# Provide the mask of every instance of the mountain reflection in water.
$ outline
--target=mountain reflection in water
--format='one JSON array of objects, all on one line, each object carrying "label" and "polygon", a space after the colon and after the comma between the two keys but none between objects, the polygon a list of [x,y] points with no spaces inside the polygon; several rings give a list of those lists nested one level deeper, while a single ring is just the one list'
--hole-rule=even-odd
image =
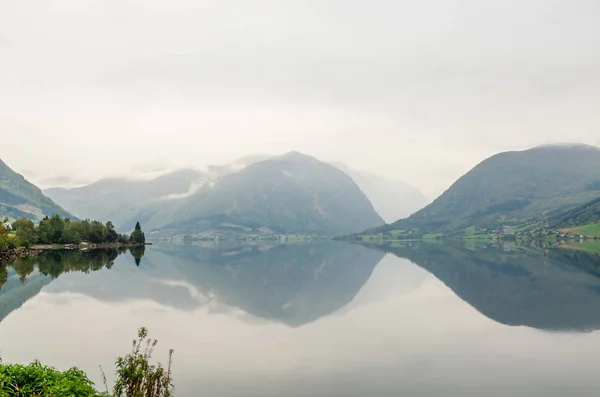
[{"label": "mountain reflection in water", "polygon": [[99,382],[98,364],[108,368],[116,357],[128,348],[128,340],[138,326],[147,326],[160,341],[157,357],[164,357],[167,348],[174,347],[177,396],[215,395],[220,396],[288,396],[325,395],[350,397],[411,395],[490,396],[522,395],[551,397],[595,395],[597,374],[594,366],[600,353],[600,332],[589,332],[599,327],[600,261],[597,255],[552,248],[406,243],[365,247],[333,242],[310,244],[233,246],[221,245],[158,245],[135,251],[52,251],[0,268],[0,351],[7,362],[29,362],[35,358],[62,369],[77,365]]}]

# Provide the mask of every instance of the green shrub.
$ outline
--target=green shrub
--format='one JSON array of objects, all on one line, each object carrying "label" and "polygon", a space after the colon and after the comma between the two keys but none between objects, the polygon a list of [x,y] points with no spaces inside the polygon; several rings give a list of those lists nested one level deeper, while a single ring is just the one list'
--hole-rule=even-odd
[{"label": "green shrub", "polygon": [[[132,351],[124,357],[119,357],[116,362],[116,368],[117,380],[114,386],[113,397],[171,397],[173,392],[173,386],[171,374],[171,369],[173,350],[169,350],[169,360],[166,369],[159,363],[153,366],[150,362],[153,351],[158,342],[149,338],[147,328],[140,328],[138,332],[138,339],[134,340]],[[106,386],[106,378],[103,372],[103,378]]]},{"label": "green shrub", "polygon": [[18,245],[19,244],[22,247],[27,249],[31,248],[31,242],[27,240],[23,240],[25,241],[19,241]]},{"label": "green shrub", "polygon": [[172,397],[174,388],[171,375],[171,369],[173,350],[169,350],[169,360],[166,368],[159,363],[155,365],[150,363],[153,351],[158,342],[149,338],[147,328],[141,328],[138,332],[138,339],[134,340],[132,351],[124,357],[119,357],[115,363],[117,379],[114,386],[113,395],[109,393],[105,374],[102,370],[102,376],[107,392],[101,393],[96,390],[93,383],[84,372],[76,368],[61,372],[54,368],[42,365],[37,360],[26,366],[15,364],[3,364],[0,357],[0,397]]},{"label": "green shrub", "polygon": [[45,366],[35,360],[34,362],[26,366],[16,364],[4,365],[0,365],[0,395],[3,397],[27,397],[31,396],[58,397],[72,396],[75,397],[98,397],[102,395],[95,390],[92,382],[83,371],[76,368],[72,368],[66,371],[61,372],[51,367]]},{"label": "green shrub", "polygon": [[11,238],[10,237],[7,241],[7,247],[10,251],[11,250],[18,248],[18,244],[16,240],[17,239]]}]

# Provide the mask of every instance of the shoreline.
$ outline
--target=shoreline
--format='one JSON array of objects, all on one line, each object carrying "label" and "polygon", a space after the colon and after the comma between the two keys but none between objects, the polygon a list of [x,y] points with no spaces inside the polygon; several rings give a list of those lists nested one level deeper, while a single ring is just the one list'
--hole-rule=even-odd
[{"label": "shoreline", "polygon": [[44,251],[51,250],[79,250],[83,251],[97,249],[124,248],[143,247],[141,246],[152,245],[152,243],[100,243],[96,244],[88,243],[83,243],[81,244],[64,244],[42,245],[35,245],[30,248],[17,248],[5,251],[6,252],[0,252],[0,265],[9,264],[26,257],[31,256],[38,255]]}]

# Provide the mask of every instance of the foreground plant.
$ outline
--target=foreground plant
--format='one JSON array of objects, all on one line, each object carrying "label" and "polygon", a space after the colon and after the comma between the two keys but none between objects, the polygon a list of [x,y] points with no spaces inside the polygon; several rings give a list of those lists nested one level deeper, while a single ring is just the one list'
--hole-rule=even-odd
[{"label": "foreground plant", "polygon": [[115,362],[117,378],[111,395],[109,392],[106,377],[102,370],[102,377],[107,392],[101,394],[94,388],[94,384],[83,371],[73,368],[63,372],[35,361],[27,366],[15,364],[3,364],[0,357],[0,397],[168,397],[172,397],[174,388],[172,380],[171,370],[173,350],[169,350],[168,363],[166,369],[159,363],[155,365],[150,363],[154,349],[158,342],[149,338],[147,328],[140,328],[138,332],[138,338],[133,341],[132,351],[124,357],[119,357]]},{"label": "foreground plant", "polygon": [[80,397],[99,397],[102,395],[93,388],[93,383],[84,372],[76,368],[72,368],[66,371],[62,372],[54,368],[43,365],[37,361],[25,366],[16,364],[4,365],[0,365],[0,396],[5,397],[30,397],[34,396],[45,397],[63,397],[67,396]]},{"label": "foreground plant", "polygon": [[[158,342],[156,339],[148,338],[148,331],[145,327],[138,329],[138,338],[133,341],[132,351],[124,357],[119,357],[116,362],[116,371],[117,379],[114,386],[113,393],[113,397],[168,397],[172,396],[174,387],[172,381],[172,375],[171,371],[173,350],[169,350],[168,360],[168,364],[166,368],[160,364],[152,365],[150,362],[154,349]],[[108,393],[108,389],[105,375],[101,368],[104,384]]]}]

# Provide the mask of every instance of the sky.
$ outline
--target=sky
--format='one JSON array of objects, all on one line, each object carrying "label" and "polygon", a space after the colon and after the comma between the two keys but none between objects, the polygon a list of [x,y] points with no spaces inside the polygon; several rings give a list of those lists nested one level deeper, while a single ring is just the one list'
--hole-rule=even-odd
[{"label": "sky", "polygon": [[252,0],[25,0],[0,3],[0,159],[38,184],[72,180],[88,181],[111,175],[127,175],[153,163],[180,166],[226,163],[249,153],[284,153],[295,149],[326,161],[342,161],[348,165],[412,183],[429,195],[439,193],[478,162],[498,152],[557,142],[581,142],[600,146],[600,3],[596,0],[421,0]]}]

